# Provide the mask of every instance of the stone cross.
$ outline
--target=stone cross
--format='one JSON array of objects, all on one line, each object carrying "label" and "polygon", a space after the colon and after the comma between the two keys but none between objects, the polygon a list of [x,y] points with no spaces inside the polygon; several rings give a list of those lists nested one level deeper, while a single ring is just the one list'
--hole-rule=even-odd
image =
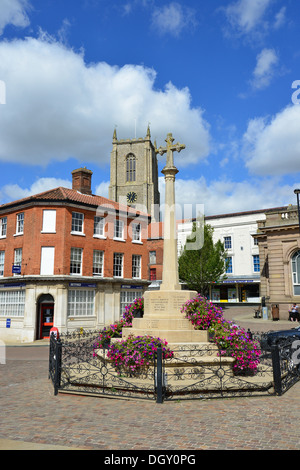
[{"label": "stone cross", "polygon": [[158,149],[154,150],[161,155],[162,155],[167,152],[166,168],[170,168],[174,167],[174,161],[173,152],[176,151],[179,153],[181,150],[185,149],[185,145],[177,142],[174,146],[173,144],[174,140],[172,133],[168,133],[166,141],[167,145],[168,146],[164,147],[160,146]]},{"label": "stone cross", "polygon": [[160,291],[177,291],[181,289],[179,281],[178,270],[177,240],[176,231],[175,197],[175,177],[178,171],[174,164],[173,151],[181,152],[186,146],[178,143],[173,145],[174,140],[171,133],[169,133],[166,140],[167,146],[156,149],[156,153],[162,154],[167,153],[167,158],[166,165],[162,171],[165,177],[165,201],[164,224],[164,240],[163,263],[163,276],[162,283],[160,287]]}]

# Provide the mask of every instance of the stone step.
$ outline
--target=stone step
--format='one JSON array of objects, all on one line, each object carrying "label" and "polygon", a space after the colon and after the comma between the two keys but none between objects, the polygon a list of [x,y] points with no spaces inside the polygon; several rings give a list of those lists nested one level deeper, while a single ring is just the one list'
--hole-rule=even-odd
[{"label": "stone step", "polygon": [[201,330],[180,330],[172,329],[168,330],[160,329],[147,329],[137,328],[131,327],[133,328],[122,328],[122,337],[126,338],[131,335],[136,336],[141,336],[148,335],[159,338],[166,341],[170,344],[171,343],[197,343],[208,342],[208,332]]}]

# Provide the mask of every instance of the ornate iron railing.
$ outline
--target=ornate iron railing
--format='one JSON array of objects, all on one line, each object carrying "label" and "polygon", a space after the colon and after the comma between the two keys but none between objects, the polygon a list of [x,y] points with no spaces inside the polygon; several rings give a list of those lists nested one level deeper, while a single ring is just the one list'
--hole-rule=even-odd
[{"label": "ornate iron railing", "polygon": [[[230,355],[228,350],[225,357],[213,343],[201,347],[190,345],[176,348],[173,359],[164,359],[160,347],[152,365],[138,373],[132,374],[118,373],[112,363],[108,360],[105,349],[100,349],[94,355],[94,344],[99,335],[99,331],[94,332],[82,330],[70,334],[66,334],[57,339],[51,334],[49,353],[49,377],[53,383],[55,395],[59,392],[87,394],[96,396],[117,397],[154,400],[158,403],[162,403],[166,400],[175,400],[217,398],[221,398],[237,396],[270,395],[281,395],[300,379],[297,350],[293,341],[260,350],[259,364],[254,372],[235,373],[233,369],[234,360]],[[254,339],[259,340],[261,335],[256,334]]]}]

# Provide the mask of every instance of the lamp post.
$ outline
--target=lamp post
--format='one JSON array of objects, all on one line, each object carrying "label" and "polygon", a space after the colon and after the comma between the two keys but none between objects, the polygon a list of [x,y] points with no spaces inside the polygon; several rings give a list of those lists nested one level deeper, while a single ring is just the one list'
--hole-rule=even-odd
[{"label": "lamp post", "polygon": [[297,198],[297,203],[298,215],[298,219],[299,233],[300,231],[300,212],[299,199],[300,189],[295,189],[294,192],[296,194]]}]

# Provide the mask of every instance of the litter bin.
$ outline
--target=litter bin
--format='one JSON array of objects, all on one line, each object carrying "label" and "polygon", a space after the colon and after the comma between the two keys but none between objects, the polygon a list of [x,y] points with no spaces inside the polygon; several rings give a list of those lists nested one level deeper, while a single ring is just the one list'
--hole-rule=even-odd
[{"label": "litter bin", "polygon": [[272,309],[271,314],[272,312],[272,317],[273,321],[278,321],[279,319],[279,305],[277,304],[272,304]]}]

